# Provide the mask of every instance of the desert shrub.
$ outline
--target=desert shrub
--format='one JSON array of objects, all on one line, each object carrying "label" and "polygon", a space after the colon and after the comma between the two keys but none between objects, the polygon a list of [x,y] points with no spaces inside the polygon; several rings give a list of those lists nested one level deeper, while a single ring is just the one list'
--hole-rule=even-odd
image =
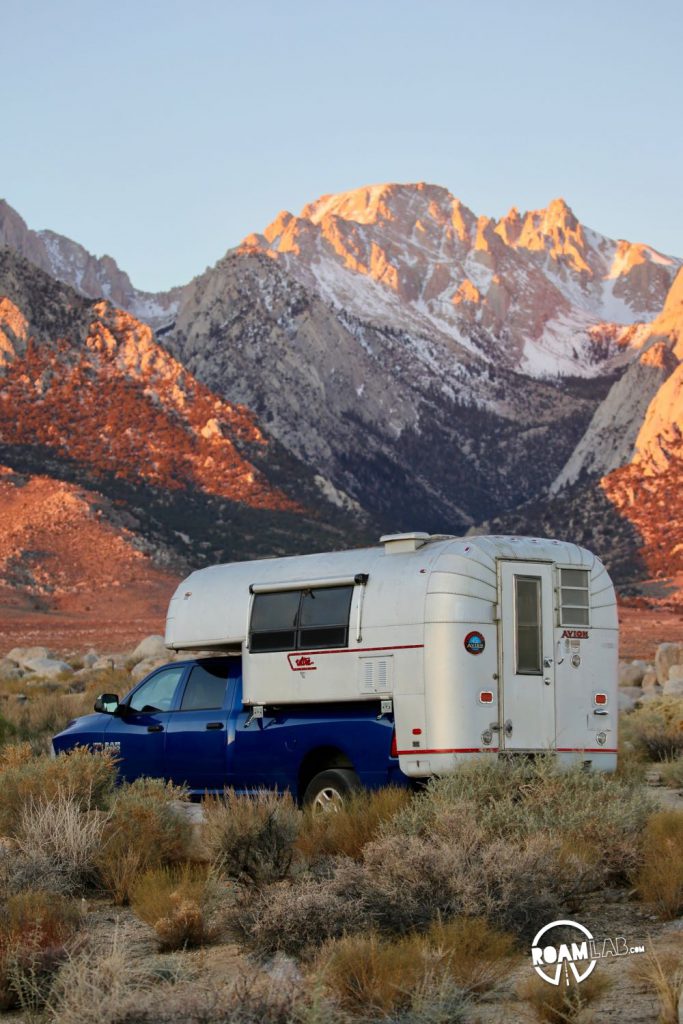
[{"label": "desert shrub", "polygon": [[133,884],[130,895],[131,906],[138,917],[154,928],[162,951],[202,946],[216,938],[218,931],[216,924],[216,912],[219,894],[215,879],[210,876],[205,866],[185,864],[179,867],[164,867],[148,870]]},{"label": "desert shrub", "polygon": [[77,905],[50,892],[28,891],[10,897],[0,911],[0,1008],[5,1009],[27,1004],[32,1008],[39,1007],[46,999],[54,974],[65,955],[66,944],[75,933],[80,923],[80,915]]},{"label": "desert shrub", "polygon": [[661,775],[663,783],[671,788],[683,788],[683,754],[680,753],[676,756],[666,761],[661,764]]},{"label": "desert shrub", "polygon": [[441,1014],[444,1021],[461,1021],[468,1002],[450,973],[450,963],[431,945],[428,937],[414,934],[388,942],[373,932],[360,936],[349,936],[328,944],[322,951],[318,960],[318,968],[325,984],[341,1007],[355,1016],[398,1020],[402,1022],[438,1020]]},{"label": "desert shrub", "polygon": [[0,747],[1,747],[14,738],[16,734],[16,729],[12,721],[8,719],[5,715],[0,714]]},{"label": "desert shrub", "polygon": [[569,985],[561,984],[554,987],[536,975],[526,980],[518,986],[518,995],[529,1003],[538,1020],[550,1024],[576,1024],[587,1019],[596,1019],[586,1017],[586,1010],[611,987],[611,980],[594,971],[589,977],[579,984],[573,981]]},{"label": "desert shrub", "polygon": [[528,938],[557,912],[557,907],[571,895],[577,883],[573,871],[565,872],[564,852],[556,840],[538,835],[515,845],[505,841],[485,841],[474,826],[467,828],[464,821],[462,832],[450,839],[389,836],[366,845],[361,864],[349,858],[337,859],[331,877],[267,887],[260,896],[234,908],[231,925],[245,941],[267,954],[279,950],[295,956],[305,956],[327,939],[370,929],[389,936],[427,930],[433,922],[460,916],[478,917],[484,914],[493,925]]},{"label": "desert shrub", "polygon": [[495,988],[508,977],[517,959],[515,938],[510,934],[494,928],[482,917],[458,917],[447,922],[439,921],[433,923],[426,934],[426,942],[437,958],[439,967],[445,970],[462,991],[479,994]]},{"label": "desert shrub", "polygon": [[683,811],[661,811],[651,817],[647,824],[643,838],[641,852],[642,863],[636,875],[636,884],[641,897],[646,902],[652,904],[660,915],[667,919],[675,918],[683,909]]},{"label": "desert shrub", "polygon": [[131,956],[130,946],[132,938],[125,929],[117,928],[112,935],[100,939],[96,934],[68,953],[54,981],[48,1001],[51,1020],[56,1024],[117,1024],[126,1020],[133,1021],[140,1019],[136,1015],[145,997],[152,990],[153,983],[148,969],[139,957]]},{"label": "desert shrub", "polygon": [[[362,868],[355,882],[355,890],[368,916],[383,932],[394,933],[426,928],[435,920],[461,916],[485,916],[493,925],[528,938],[574,893],[583,876],[574,877],[563,870],[565,853],[557,840],[542,833],[516,842],[489,839],[463,816],[459,822],[460,829],[449,837],[435,836],[429,838],[389,836],[366,847]],[[338,885],[344,873],[343,867],[338,874]]]},{"label": "desert shrub", "polygon": [[224,799],[207,800],[204,805],[205,819],[203,837],[212,862],[216,870],[226,876],[248,884],[261,885],[285,878],[290,870],[294,853],[294,845],[300,828],[301,816],[289,794],[280,795],[264,790],[251,797],[238,796],[233,790],[226,790]]},{"label": "desert shrub", "polygon": [[380,826],[391,818],[411,801],[413,795],[408,789],[391,786],[372,791],[362,790],[355,791],[336,813],[320,813],[311,808],[306,809],[297,844],[298,851],[309,861],[324,857],[338,855],[359,859],[364,846],[377,836]]},{"label": "desert shrub", "polygon": [[92,810],[105,807],[109,801],[114,788],[116,772],[115,758],[108,752],[94,753],[84,748],[78,748],[54,758],[44,756],[34,757],[28,744],[4,747],[0,753],[0,835],[14,835],[19,827],[24,810],[32,801],[52,799],[61,793],[67,794],[83,810]]},{"label": "desert shrub", "polygon": [[630,738],[636,749],[652,760],[659,761],[674,757],[683,751],[683,697],[662,696],[643,705],[628,716],[628,731]]},{"label": "desert shrub", "polygon": [[656,998],[659,1005],[659,1015],[658,1024],[679,1024],[679,1003],[683,996],[683,964],[679,951],[665,950],[660,952],[651,951],[635,959],[631,969],[632,976],[646,987]]},{"label": "desert shrub", "polygon": [[14,734],[19,740],[29,742],[35,753],[45,752],[52,736],[64,729],[70,720],[81,713],[79,696],[60,693],[53,693],[33,697],[25,702],[8,704],[6,711],[7,717],[14,727]]},{"label": "desert shrub", "polygon": [[182,809],[182,803],[187,800],[186,790],[159,779],[141,778],[122,786],[117,792],[104,828],[101,848],[96,860],[96,867],[101,881],[117,903],[127,903],[133,885],[140,874],[148,869],[180,861],[186,856],[190,848],[192,836],[191,826]]},{"label": "desert shrub", "polygon": [[640,784],[607,774],[584,772],[580,766],[563,770],[550,758],[541,757],[533,761],[474,761],[459,767],[458,771],[430,783],[425,793],[396,815],[382,830],[398,834],[405,833],[422,836],[448,835],[463,814],[469,815],[488,839],[523,840],[541,834],[554,837],[567,846],[581,849],[597,870],[600,864],[607,875],[619,879],[628,877],[637,863],[638,838],[655,803],[644,795]]},{"label": "desert shrub", "polygon": [[[99,850],[107,818],[102,812],[83,810],[77,799],[63,791],[50,798],[38,799],[33,797],[23,808],[15,836],[16,850],[20,853],[19,864],[23,864],[23,874],[27,873],[30,864],[37,870],[38,877],[56,875],[62,878],[61,892],[80,891],[94,881],[96,856]],[[45,873],[46,860],[51,868]]]},{"label": "desert shrub", "polygon": [[53,893],[60,896],[72,895],[73,891],[73,880],[62,873],[49,857],[41,852],[28,856],[21,852],[13,844],[0,843],[0,900],[5,900],[11,896],[32,889]]},{"label": "desert shrub", "polygon": [[295,884],[283,882],[258,890],[248,892],[238,899],[227,919],[228,926],[239,938],[262,953],[271,954],[280,951],[292,956],[307,956],[318,950],[323,942],[367,927],[368,919],[362,903],[346,885],[346,878],[339,883],[334,878],[322,881],[306,878]]}]

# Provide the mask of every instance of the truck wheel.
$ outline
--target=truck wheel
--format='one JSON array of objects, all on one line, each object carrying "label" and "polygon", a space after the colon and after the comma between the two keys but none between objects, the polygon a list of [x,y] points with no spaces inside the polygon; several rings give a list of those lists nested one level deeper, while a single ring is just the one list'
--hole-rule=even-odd
[{"label": "truck wheel", "polygon": [[310,806],[315,813],[337,812],[341,808],[349,796],[356,790],[360,788],[360,780],[354,771],[350,769],[339,769],[335,768],[324,771],[316,775],[308,785],[304,793],[303,802],[305,806]]}]

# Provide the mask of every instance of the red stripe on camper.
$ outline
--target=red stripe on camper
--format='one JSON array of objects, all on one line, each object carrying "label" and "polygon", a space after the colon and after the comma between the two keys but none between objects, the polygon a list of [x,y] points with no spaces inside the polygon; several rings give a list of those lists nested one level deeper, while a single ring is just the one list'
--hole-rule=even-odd
[{"label": "red stripe on camper", "polygon": [[292,653],[299,655],[305,654],[315,656],[323,654],[365,653],[366,652],[387,651],[417,649],[423,649],[425,644],[386,646],[364,648],[339,648],[324,650],[313,649],[309,650],[298,650]]}]

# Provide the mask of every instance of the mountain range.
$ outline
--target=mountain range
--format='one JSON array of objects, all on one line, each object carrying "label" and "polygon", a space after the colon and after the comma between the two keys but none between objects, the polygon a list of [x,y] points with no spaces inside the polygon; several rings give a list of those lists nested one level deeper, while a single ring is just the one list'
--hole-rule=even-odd
[{"label": "mountain range", "polygon": [[[378,185],[320,198],[295,215],[285,211],[188,284],[161,294],[138,291],[111,257],[96,258],[75,242],[48,231],[32,231],[8,204],[0,201],[0,458],[6,487],[51,486],[85,503],[89,516],[136,554],[125,586],[156,573],[166,582],[189,565],[372,541],[382,532],[415,529],[454,533],[483,529],[563,535],[585,543],[603,555],[621,585],[633,592],[645,580],[675,580],[660,592],[677,601],[675,575],[683,572],[683,523],[679,514],[683,423],[683,261],[647,245],[606,238],[581,223],[561,198],[526,214],[513,209],[501,220],[477,216],[442,187],[422,183]],[[82,581],[78,572],[51,583],[49,530],[36,551],[19,539],[0,553],[0,576],[13,596],[57,609]],[[99,587],[107,589],[107,567],[101,565]]]}]

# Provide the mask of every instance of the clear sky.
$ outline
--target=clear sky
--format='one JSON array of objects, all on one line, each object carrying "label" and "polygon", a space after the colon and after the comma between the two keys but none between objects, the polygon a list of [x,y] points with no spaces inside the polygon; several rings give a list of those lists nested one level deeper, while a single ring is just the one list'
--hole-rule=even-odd
[{"label": "clear sky", "polygon": [[683,4],[678,0],[571,0],[449,0],[183,0],[0,0],[2,59],[0,63],[0,193],[34,229],[48,227],[76,239],[97,255],[112,254],[139,288],[159,289],[188,281],[251,231],[262,229],[282,208],[295,212],[318,195],[382,181],[428,181],[445,186],[478,214],[503,215],[512,205],[531,210],[563,195],[583,222],[610,236],[645,242],[683,257]]}]

